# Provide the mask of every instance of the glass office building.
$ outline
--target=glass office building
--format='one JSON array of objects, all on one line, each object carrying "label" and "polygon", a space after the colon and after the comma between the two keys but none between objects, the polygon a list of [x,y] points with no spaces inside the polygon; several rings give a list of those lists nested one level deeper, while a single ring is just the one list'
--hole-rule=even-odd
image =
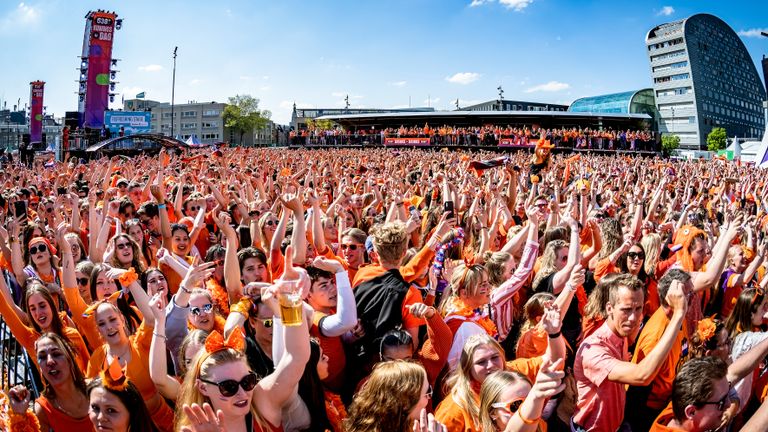
[{"label": "glass office building", "polygon": [[636,91],[632,91],[596,96],[586,97],[575,100],[568,109],[568,111],[575,112],[616,113],[645,113],[653,116],[655,111],[654,90],[649,88]]},{"label": "glass office building", "polygon": [[724,127],[729,136],[760,138],[764,128],[762,105],[765,93],[754,63],[739,36],[724,22],[715,16],[707,14],[697,14],[685,19],[660,25],[650,30],[646,37],[646,43],[652,75],[654,94],[659,115],[659,133],[679,135],[682,149],[706,149],[706,136],[714,127]]}]

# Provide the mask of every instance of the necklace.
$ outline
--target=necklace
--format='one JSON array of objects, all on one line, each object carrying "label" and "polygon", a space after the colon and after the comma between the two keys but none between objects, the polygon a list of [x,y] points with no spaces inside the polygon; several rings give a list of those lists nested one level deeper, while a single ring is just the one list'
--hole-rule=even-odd
[{"label": "necklace", "polygon": [[67,410],[63,408],[63,406],[59,403],[58,398],[53,398],[51,401],[56,409],[60,411],[69,417],[75,419],[83,418],[85,416],[78,416],[74,415],[70,412]]},{"label": "necklace", "polygon": [[111,348],[108,348],[108,354],[113,358],[117,358],[118,362],[120,362],[121,363],[124,359],[127,363],[128,360],[127,355],[130,354],[130,346],[129,346],[119,355],[113,352]]}]

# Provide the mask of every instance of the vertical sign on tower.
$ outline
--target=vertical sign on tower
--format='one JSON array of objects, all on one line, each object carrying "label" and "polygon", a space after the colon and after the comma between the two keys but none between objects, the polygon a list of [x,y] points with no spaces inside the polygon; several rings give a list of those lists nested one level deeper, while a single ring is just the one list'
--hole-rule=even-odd
[{"label": "vertical sign on tower", "polygon": [[85,37],[88,41],[87,48],[87,53],[85,53],[87,68],[84,72],[86,76],[86,84],[82,119],[84,127],[95,128],[101,128],[104,123],[104,112],[108,109],[111,74],[110,65],[111,67],[113,39],[117,14],[105,11],[89,12]]},{"label": "vertical sign on tower", "polygon": [[30,124],[29,122],[30,140],[31,143],[38,143],[42,142],[42,130],[43,110],[44,88],[45,82],[41,81],[34,81],[30,83]]}]

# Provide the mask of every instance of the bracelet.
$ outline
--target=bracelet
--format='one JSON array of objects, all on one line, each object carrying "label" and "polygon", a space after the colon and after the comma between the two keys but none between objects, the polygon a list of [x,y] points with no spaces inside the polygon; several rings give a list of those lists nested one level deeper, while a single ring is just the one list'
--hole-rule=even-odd
[{"label": "bracelet", "polygon": [[166,204],[164,203],[162,204],[158,204],[158,209],[166,209]]},{"label": "bracelet", "polygon": [[556,339],[560,337],[561,335],[561,331],[560,329],[557,333],[553,334],[548,334],[549,338],[552,339]]},{"label": "bracelet", "polygon": [[160,334],[156,332],[152,332],[153,336],[156,336],[165,340],[167,340],[167,336],[165,335]]},{"label": "bracelet", "polygon": [[188,294],[190,294],[193,292],[180,284],[179,289]]},{"label": "bracelet", "polygon": [[523,416],[521,412],[522,411],[518,409],[516,412],[520,418],[523,422],[524,423],[529,425],[532,424],[536,423],[541,419],[540,415],[538,418],[534,419],[528,419]]},{"label": "bracelet", "polygon": [[577,290],[577,287],[576,287],[571,284],[567,283],[565,286],[565,288],[566,290],[575,291]]}]

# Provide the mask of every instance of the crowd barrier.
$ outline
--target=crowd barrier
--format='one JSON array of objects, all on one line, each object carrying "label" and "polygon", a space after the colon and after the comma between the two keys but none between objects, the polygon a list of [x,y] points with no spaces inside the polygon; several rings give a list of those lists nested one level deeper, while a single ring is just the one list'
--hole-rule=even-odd
[{"label": "crowd barrier", "polygon": [[36,368],[23,347],[18,342],[12,334],[1,316],[0,318],[0,388],[5,389],[9,389],[16,385],[20,384],[25,385],[32,394],[32,400],[34,400],[39,396],[42,383]]}]

